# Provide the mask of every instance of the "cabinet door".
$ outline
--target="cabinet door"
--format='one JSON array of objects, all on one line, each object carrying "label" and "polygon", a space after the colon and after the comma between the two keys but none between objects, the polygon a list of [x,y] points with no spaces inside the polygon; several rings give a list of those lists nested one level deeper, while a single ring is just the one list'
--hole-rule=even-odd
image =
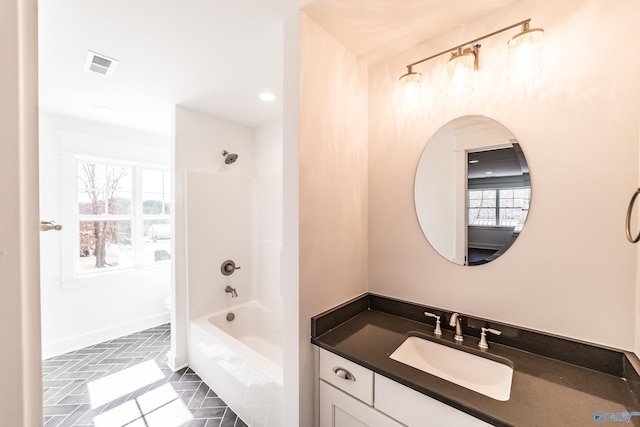
[{"label": "cabinet door", "polygon": [[320,385],[320,427],[400,427],[402,425],[371,407],[341,391],[333,386],[321,380]]}]

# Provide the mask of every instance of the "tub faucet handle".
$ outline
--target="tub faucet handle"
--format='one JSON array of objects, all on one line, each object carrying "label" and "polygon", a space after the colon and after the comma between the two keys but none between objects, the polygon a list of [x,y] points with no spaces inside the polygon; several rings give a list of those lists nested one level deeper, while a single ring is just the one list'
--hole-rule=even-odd
[{"label": "tub faucet handle", "polygon": [[429,312],[424,312],[424,316],[432,317],[436,319],[436,325],[434,331],[434,335],[439,336],[443,335],[442,334],[440,319],[440,316],[437,315]]},{"label": "tub faucet handle", "polygon": [[236,266],[235,262],[232,260],[227,260],[222,263],[221,268],[221,273],[226,276],[232,275],[234,271],[239,269],[241,268],[240,266]]}]

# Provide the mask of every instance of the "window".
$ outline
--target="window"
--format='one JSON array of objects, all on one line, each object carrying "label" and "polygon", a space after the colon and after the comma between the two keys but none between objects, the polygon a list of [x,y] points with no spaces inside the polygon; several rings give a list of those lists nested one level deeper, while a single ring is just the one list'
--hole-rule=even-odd
[{"label": "window", "polygon": [[143,262],[147,264],[170,259],[171,241],[171,227],[170,223],[171,205],[171,195],[170,191],[171,185],[169,172],[156,169],[142,169],[142,201],[143,235],[145,238],[145,243],[143,247]]},{"label": "window", "polygon": [[76,164],[77,180],[77,222],[78,238],[77,252],[79,256],[76,268],[78,272],[82,273],[152,264],[170,259],[171,236],[170,221],[170,176],[168,171],[133,165],[114,164],[98,161],[78,160]]},{"label": "window", "polygon": [[531,187],[519,187],[517,188],[485,189],[468,190],[468,224],[479,226],[493,226],[514,227],[516,231],[522,230],[529,208]]}]

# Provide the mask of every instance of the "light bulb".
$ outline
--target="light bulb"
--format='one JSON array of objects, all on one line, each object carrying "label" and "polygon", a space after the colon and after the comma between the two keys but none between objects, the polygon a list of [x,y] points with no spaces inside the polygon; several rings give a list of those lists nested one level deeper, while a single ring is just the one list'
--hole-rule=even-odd
[{"label": "light bulb", "polygon": [[457,52],[452,53],[452,58],[447,62],[448,85],[447,95],[451,96],[456,96],[473,92],[473,72],[476,67],[476,53],[469,49],[458,49]]},{"label": "light bulb", "polygon": [[400,77],[401,88],[404,108],[410,111],[418,110],[422,102],[422,85],[423,81],[421,73],[413,72],[409,66],[408,68],[408,72],[404,75]]},{"label": "light bulb", "polygon": [[538,28],[534,29],[529,29],[528,23],[523,24],[523,31],[515,36],[508,42],[509,58],[508,80],[513,83],[519,82],[527,84],[535,81],[542,71],[542,42],[544,34],[543,30]]}]

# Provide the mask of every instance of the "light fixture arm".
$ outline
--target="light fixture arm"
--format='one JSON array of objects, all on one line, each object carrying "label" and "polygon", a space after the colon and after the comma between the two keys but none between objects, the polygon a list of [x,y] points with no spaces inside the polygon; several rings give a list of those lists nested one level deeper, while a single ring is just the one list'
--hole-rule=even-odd
[{"label": "light fixture arm", "polygon": [[530,18],[514,24],[493,32],[459,45],[436,54],[412,63],[406,66],[410,74],[412,71],[412,67],[445,54],[452,52],[464,47],[475,43],[503,32],[522,25],[529,24],[532,18]]}]

